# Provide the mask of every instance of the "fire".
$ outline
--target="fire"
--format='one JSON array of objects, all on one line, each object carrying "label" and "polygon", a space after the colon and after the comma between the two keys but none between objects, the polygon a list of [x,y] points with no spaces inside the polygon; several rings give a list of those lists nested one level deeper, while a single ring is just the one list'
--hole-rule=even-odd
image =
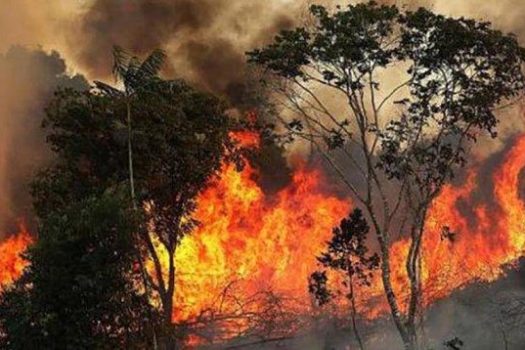
[{"label": "fire", "polygon": [[[483,203],[479,204],[472,203],[470,197],[476,186],[474,169],[469,174],[468,179],[464,186],[458,188],[448,185],[433,207],[427,228],[428,234],[425,243],[425,265],[426,284],[430,287],[430,282],[438,276],[446,273],[448,286],[443,290],[445,286],[435,291],[442,297],[452,290],[474,280],[489,282],[499,278],[504,272],[503,265],[512,264],[523,255],[525,247],[525,205],[520,196],[520,172],[525,166],[525,135],[518,138],[506,154],[502,163],[493,175],[493,193],[494,204]],[[457,242],[450,244],[439,241],[440,228],[446,222],[457,234]],[[459,199],[466,200],[472,213],[468,218],[456,207]],[[480,187],[486,185],[479,183]]]},{"label": "fire", "polygon": [[32,242],[32,238],[26,229],[24,225],[20,225],[19,233],[10,237],[6,240],[0,243],[0,290],[14,282],[21,274],[23,270],[27,265],[27,261],[22,258],[21,255]]},{"label": "fire", "polygon": [[[261,291],[268,290],[292,296],[301,302],[302,312],[311,312],[310,298],[307,293],[307,277],[316,267],[315,257],[321,251],[333,228],[351,209],[350,199],[336,196],[327,187],[327,182],[322,173],[304,166],[296,167],[291,182],[277,193],[270,196],[266,194],[256,181],[257,171],[247,163],[241,172],[232,164],[225,164],[220,178],[209,186],[199,197],[195,216],[201,223],[193,234],[186,236],[177,250],[177,286],[174,319],[180,321],[193,320],[214,308],[226,289],[235,281],[238,294],[248,298]],[[473,198],[475,191],[488,186],[477,179],[479,168],[475,166],[469,169],[464,183],[459,185],[446,185],[429,212],[423,245],[422,270],[423,302],[426,306],[473,282],[491,282],[504,275],[506,265],[511,265],[524,255],[525,243],[525,203],[520,197],[520,175],[525,165],[525,135],[521,135],[507,150],[501,163],[492,175],[492,188],[491,203],[476,202]],[[20,255],[33,240],[25,228],[21,226],[20,232],[0,244],[0,288],[14,282],[27,264]],[[404,261],[408,250],[408,240],[401,239],[391,246],[392,281],[403,308],[406,303],[408,288]],[[369,318],[375,318],[389,312],[378,275],[370,287],[357,291],[360,311]],[[256,147],[259,143],[258,137],[248,133],[231,135],[240,145]],[[453,240],[443,237],[444,225],[455,234]]]},{"label": "fire", "polygon": [[[435,300],[448,296],[452,291],[475,281],[491,282],[504,275],[506,265],[515,263],[525,252],[525,205],[520,196],[520,172],[525,166],[525,134],[517,139],[506,154],[502,163],[493,175],[493,186],[492,197],[495,203],[473,203],[472,196],[473,191],[487,184],[476,183],[476,169],[471,169],[464,185],[460,187],[447,186],[432,207],[425,233],[423,264],[424,303],[428,305]],[[453,243],[441,238],[443,225],[448,225],[457,236]],[[467,216],[461,212],[458,206],[459,201],[471,211]]]},{"label": "fire", "polygon": [[208,188],[199,198],[196,217],[202,223],[195,233],[185,238],[177,253],[178,274],[175,319],[187,319],[206,309],[232,280],[243,281],[243,295],[249,296],[260,290],[270,289],[288,293],[296,297],[307,298],[307,276],[316,267],[314,258],[330,235],[332,227],[348,212],[350,206],[348,201],[324,193],[321,173],[301,168],[296,171],[290,184],[272,198],[266,198],[263,191],[254,180],[255,170],[248,165],[239,173],[233,165],[225,165],[222,176],[218,182]]},{"label": "fire", "polygon": [[[254,180],[255,170],[248,165],[242,172],[237,172],[233,166],[224,166],[222,178],[210,187],[200,196],[196,215],[202,224],[195,233],[186,238],[179,249],[177,258],[178,274],[178,286],[174,314],[175,319],[182,320],[191,318],[210,308],[224,287],[234,280],[242,280],[243,294],[247,296],[264,289],[280,290],[304,301],[305,309],[310,304],[306,289],[307,277],[315,268],[315,258],[330,235],[331,230],[350,209],[350,201],[327,194],[322,185],[324,179],[319,172],[300,167],[295,172],[292,183],[273,198],[267,198]],[[502,276],[505,272],[504,265],[511,264],[523,255],[525,244],[525,206],[519,195],[519,174],[525,163],[525,135],[517,140],[506,154],[505,159],[493,175],[493,203],[473,203],[472,194],[480,186],[487,186],[476,182],[477,167],[470,168],[466,182],[459,186],[447,185],[431,207],[425,232],[422,262],[423,304],[428,305],[475,281],[490,282]],[[409,291],[404,261],[408,250],[408,241],[403,239],[394,243],[391,249],[391,262],[394,287],[404,308]],[[360,310],[369,318],[374,318],[389,312],[378,275],[370,288],[358,291]],[[443,238],[444,225],[455,235],[453,240]],[[461,202],[470,212],[461,211],[457,203]]]},{"label": "fire", "polygon": [[258,147],[260,143],[260,136],[256,133],[248,131],[237,131],[235,132],[231,132],[230,135],[231,138],[242,147],[249,148],[251,148]]},{"label": "fire", "polygon": [[[493,184],[492,197],[494,203],[475,203],[472,198],[475,191],[488,184],[476,183],[477,166],[469,169],[465,182],[458,186],[447,184],[430,209],[424,234],[422,264],[423,305],[427,306],[474,282],[492,282],[505,274],[505,267],[514,263],[525,254],[525,205],[520,196],[520,188],[519,179],[521,170],[525,167],[525,135],[521,135],[507,152],[502,163],[492,176]],[[401,300],[401,307],[405,309],[409,291],[405,262],[409,247],[409,243],[405,238],[394,243],[391,248],[391,263],[394,288]],[[367,317],[374,318],[388,311],[388,306],[384,300],[381,282],[378,277],[361,298],[361,306]],[[443,229],[446,225],[454,235],[453,239],[443,238]]]},{"label": "fire", "polygon": [[[267,198],[255,180],[257,172],[247,163],[240,173],[233,164],[224,164],[220,179],[207,188],[198,199],[198,204],[195,216],[201,224],[193,234],[186,237],[178,249],[176,260],[178,268],[177,291],[174,314],[176,320],[186,320],[214,307],[213,303],[233,281],[237,282],[243,296],[248,297],[262,290],[274,290],[298,297],[307,298],[307,276],[315,266],[315,256],[329,237],[332,228],[349,210],[349,201],[326,193],[323,177],[319,171],[299,167],[288,186],[271,198]],[[257,148],[260,144],[260,134],[248,131],[236,131],[229,136],[243,148]]]}]

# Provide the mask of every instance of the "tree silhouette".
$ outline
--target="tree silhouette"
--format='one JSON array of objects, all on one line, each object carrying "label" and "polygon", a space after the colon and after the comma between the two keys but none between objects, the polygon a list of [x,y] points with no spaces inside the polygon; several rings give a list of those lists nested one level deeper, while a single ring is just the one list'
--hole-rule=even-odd
[{"label": "tree silhouette", "polygon": [[[332,238],[327,244],[327,249],[317,259],[321,266],[340,274],[344,277],[342,284],[346,291],[345,296],[349,300],[351,308],[351,319],[353,331],[360,348],[364,349],[363,342],[357,327],[356,318],[357,314],[355,290],[356,284],[363,285],[369,285],[373,273],[379,266],[379,256],[376,254],[369,254],[366,240],[370,229],[360,209],[354,209],[351,213],[348,218],[343,219],[338,227],[334,228]],[[329,302],[334,293],[329,290],[326,271],[316,271],[310,276],[309,285],[309,291],[313,294],[320,305]]]},{"label": "tree silhouette", "polygon": [[[48,140],[58,157],[55,165],[40,174],[35,181],[33,193],[37,215],[43,216],[94,192],[98,193],[123,186],[130,187],[130,173],[133,179],[132,195],[134,199],[132,207],[143,220],[135,233],[137,242],[135,256],[143,277],[144,286],[161,311],[162,323],[157,333],[167,349],[174,349],[176,337],[173,316],[177,266],[174,261],[180,241],[198,224],[192,216],[195,209],[197,196],[220,171],[222,162],[228,157],[235,146],[229,135],[234,122],[225,114],[225,105],[216,97],[199,91],[180,80],[163,80],[152,74],[142,74],[137,63],[130,63],[129,75],[125,78],[131,82],[124,92],[100,82],[90,91],[79,93],[69,90],[58,91],[50,105],[44,123],[49,132]],[[128,122],[132,119],[133,127]]]},{"label": "tree silhouette", "polygon": [[151,316],[148,297],[134,287],[140,277],[134,267],[134,240],[133,232],[137,230],[138,219],[134,210],[130,210],[125,196],[109,191],[104,194],[90,197],[57,210],[40,220],[38,241],[30,248],[26,256],[30,263],[23,275],[12,287],[3,292],[0,298],[0,348],[5,349],[100,349],[112,348],[142,349],[151,345],[148,331],[155,321]]},{"label": "tree silhouette", "polygon": [[158,81],[158,75],[166,58],[164,51],[159,49],[154,50],[147,58],[141,61],[135,56],[131,55],[119,46],[114,46],[113,51],[114,64],[112,71],[117,83],[122,83],[123,89],[121,90],[99,81],[95,81],[95,85],[104,93],[110,96],[123,98],[125,102],[128,139],[127,145],[128,149],[128,165],[131,200],[135,209],[137,205],[135,193],[135,189],[133,169],[133,154],[132,137],[133,139],[131,100],[135,97],[138,90],[145,90],[152,87],[152,84]]}]

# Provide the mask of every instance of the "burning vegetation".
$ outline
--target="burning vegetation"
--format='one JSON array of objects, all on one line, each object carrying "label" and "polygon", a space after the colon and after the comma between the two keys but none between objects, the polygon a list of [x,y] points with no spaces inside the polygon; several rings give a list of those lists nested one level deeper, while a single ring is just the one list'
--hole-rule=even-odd
[{"label": "burning vegetation", "polygon": [[[248,165],[240,172],[232,165],[224,164],[219,180],[211,184],[198,198],[196,217],[201,223],[193,234],[182,240],[177,256],[178,274],[176,300],[173,312],[174,320],[195,326],[193,341],[200,345],[210,333],[225,339],[242,333],[255,326],[246,314],[260,311],[269,296],[262,291],[272,291],[273,297],[282,299],[280,307],[298,317],[313,314],[308,288],[308,275],[317,268],[315,258],[322,251],[331,231],[351,209],[351,201],[334,195],[334,191],[326,188],[326,177],[320,171],[302,166],[295,169],[291,183],[269,199],[256,181],[257,170]],[[491,282],[505,275],[506,267],[515,265],[523,255],[525,239],[524,203],[520,196],[520,174],[525,165],[525,137],[519,135],[503,154],[501,163],[493,171],[491,184],[479,183],[476,174],[482,163],[467,170],[464,180],[457,184],[446,186],[440,196],[433,203],[426,229],[428,234],[424,243],[423,270],[424,305],[429,305],[472,283]],[[7,286],[19,277],[27,263],[20,255],[32,241],[30,234],[22,225],[19,233],[11,236],[0,245],[2,271],[1,276],[2,286]],[[355,291],[358,313],[369,319],[384,316],[388,311],[379,276],[375,272],[370,286],[358,286]],[[401,293],[407,288],[406,273],[401,263],[407,254],[407,242],[401,238],[391,247],[393,272],[396,290]],[[467,214],[459,206],[473,201],[474,193],[484,186],[491,186],[494,203],[479,202],[468,205],[471,209]],[[256,136],[245,137],[253,146]],[[290,328],[283,332],[288,335],[298,329]]]},{"label": "burning vegetation", "polygon": [[[179,254],[179,302],[174,310],[177,319],[191,319],[213,307],[213,303],[230,282],[237,280],[242,287],[241,295],[248,296],[265,289],[286,293],[302,302],[304,314],[311,312],[306,278],[316,267],[315,257],[321,252],[332,230],[351,209],[351,201],[333,195],[322,185],[326,180],[320,172],[302,167],[295,169],[292,182],[273,198],[268,198],[253,179],[254,169],[248,166],[240,173],[231,166],[225,166],[220,180],[207,188],[199,198],[196,216],[202,225],[182,242]],[[422,267],[424,302],[426,306],[474,282],[491,282],[503,275],[508,264],[516,264],[525,249],[524,224],[524,204],[520,197],[520,172],[525,166],[525,137],[519,136],[504,154],[502,163],[494,170],[491,184],[479,183],[476,178],[477,167],[469,168],[463,182],[446,186],[431,207],[424,242]],[[370,287],[362,287],[364,291],[357,291],[359,312],[371,319],[384,315],[388,310],[379,277],[376,273]],[[401,237],[391,248],[393,272],[396,291],[403,295],[407,288],[406,271],[402,263],[408,251],[408,243]],[[475,192],[484,186],[492,186],[494,203],[474,203],[469,206],[475,215],[461,211],[459,204],[472,201]]]}]

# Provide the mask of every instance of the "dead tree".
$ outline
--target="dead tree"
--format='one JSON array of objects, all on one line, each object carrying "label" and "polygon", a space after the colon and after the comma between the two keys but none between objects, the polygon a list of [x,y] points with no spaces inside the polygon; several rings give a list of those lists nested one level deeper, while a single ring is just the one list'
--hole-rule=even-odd
[{"label": "dead tree", "polygon": [[178,325],[180,335],[187,338],[191,336],[201,340],[201,346],[207,346],[211,349],[220,348],[241,348],[258,344],[282,342],[293,338],[298,330],[305,327],[305,322],[299,310],[304,310],[305,305],[299,305],[297,300],[269,290],[263,290],[247,295],[242,287],[243,282],[238,280],[228,283],[218,295],[211,301],[209,305],[201,310],[197,316]]}]

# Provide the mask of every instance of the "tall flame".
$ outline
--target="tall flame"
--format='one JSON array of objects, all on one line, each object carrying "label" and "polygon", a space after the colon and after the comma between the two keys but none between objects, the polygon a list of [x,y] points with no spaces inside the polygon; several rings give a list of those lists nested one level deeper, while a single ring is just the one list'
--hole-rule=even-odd
[{"label": "tall flame", "polygon": [[[454,290],[462,288],[473,282],[492,282],[505,274],[505,266],[514,264],[525,253],[525,205],[520,196],[520,185],[519,180],[521,171],[525,166],[525,134],[515,140],[501,164],[492,175],[493,185],[492,197],[494,203],[475,203],[472,198],[476,190],[489,184],[476,183],[477,168],[469,169],[465,183],[459,186],[446,185],[440,195],[434,202],[430,210],[424,234],[422,264],[423,304],[428,305],[451,294]],[[402,306],[406,305],[406,299],[408,292],[408,284],[404,261],[408,253],[409,243],[406,239],[394,243],[391,249],[394,287],[402,300]],[[370,316],[375,316],[387,310],[385,302],[373,306]],[[367,291],[368,297],[382,295],[382,288],[377,281],[371,291]],[[443,229],[446,225],[456,236],[452,241],[443,237]],[[467,208],[468,214],[460,209],[460,201],[463,208]]]},{"label": "tall flame", "polygon": [[207,307],[231,280],[248,280],[244,291],[245,295],[250,295],[260,290],[269,289],[285,291],[296,297],[307,297],[306,277],[315,267],[315,256],[329,236],[332,228],[349,210],[349,202],[323,193],[321,173],[300,168],[296,171],[290,184],[272,198],[266,198],[262,190],[253,179],[255,172],[248,164],[241,173],[231,165],[225,165],[221,179],[200,196],[196,216],[202,224],[195,233],[183,240],[177,255],[177,266],[179,266],[177,304],[184,307],[175,310],[177,319],[192,316]]},{"label": "tall flame", "polygon": [[[254,180],[255,170],[249,166],[239,173],[231,166],[224,166],[222,178],[210,187],[200,196],[196,215],[202,224],[195,233],[185,239],[179,249],[177,260],[178,272],[178,287],[174,313],[176,319],[188,319],[207,309],[228,282],[234,280],[242,280],[245,295],[265,288],[287,292],[308,304],[307,277],[315,268],[315,258],[330,235],[331,230],[350,209],[350,202],[329,194],[322,188],[323,178],[319,172],[300,167],[295,171],[292,182],[274,197],[268,199]],[[504,274],[504,264],[511,264],[523,255],[525,246],[525,207],[519,196],[519,177],[521,169],[525,167],[525,134],[516,140],[493,175],[493,190],[494,204],[474,203],[471,197],[478,186],[487,186],[476,182],[477,167],[469,169],[466,182],[460,185],[446,185],[430,209],[424,238],[422,263],[423,303],[427,305],[475,281],[493,281]],[[392,282],[404,308],[409,291],[404,261],[407,256],[409,241],[402,238],[391,246]],[[361,311],[370,319],[385,314],[388,310],[379,276],[375,277],[371,287],[357,292]],[[443,229],[446,225],[456,235],[454,240],[443,239]],[[468,215],[458,207],[459,201],[471,210]]]},{"label": "tall flame", "polygon": [[[177,289],[174,316],[176,320],[189,320],[210,309],[217,298],[232,281],[242,281],[241,292],[248,296],[263,290],[272,290],[286,293],[303,302],[308,313],[307,277],[316,267],[315,257],[322,249],[333,228],[351,209],[350,200],[338,197],[326,190],[326,182],[321,173],[303,166],[297,167],[289,184],[273,196],[267,196],[255,180],[257,173],[248,163],[240,173],[233,165],[225,165],[220,179],[209,186],[199,197],[196,217],[201,223],[194,233],[184,239],[177,251]],[[525,254],[525,205],[520,196],[520,174],[525,165],[525,134],[516,139],[493,174],[492,203],[480,203],[472,200],[474,192],[486,184],[477,182],[478,167],[470,168],[463,185],[446,185],[430,209],[423,244],[422,268],[423,304],[428,305],[475,281],[491,282],[505,274],[505,265],[512,264]],[[0,289],[16,280],[27,263],[20,255],[33,240],[23,225],[19,233],[0,243]],[[404,238],[391,245],[392,282],[403,306],[406,302],[408,287],[404,262],[410,243]],[[370,287],[357,291],[360,311],[370,318],[382,315],[388,311],[379,277],[375,277]],[[236,135],[240,143],[256,146],[259,140],[248,134]],[[442,238],[444,225],[456,234],[454,241]]]}]

